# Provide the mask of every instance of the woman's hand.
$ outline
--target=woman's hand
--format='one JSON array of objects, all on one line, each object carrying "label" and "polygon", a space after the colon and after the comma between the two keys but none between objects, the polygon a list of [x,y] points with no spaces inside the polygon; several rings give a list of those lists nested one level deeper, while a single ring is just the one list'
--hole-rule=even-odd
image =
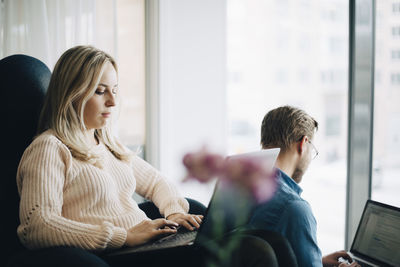
[{"label": "woman's hand", "polygon": [[186,228],[190,230],[198,229],[199,228],[201,223],[202,223],[203,215],[185,214],[179,213],[175,213],[170,215],[167,217],[168,220],[173,221]]},{"label": "woman's hand", "polygon": [[175,222],[169,220],[163,219],[158,219],[154,220],[146,220],[127,230],[127,237],[124,245],[130,246],[134,246],[142,244],[147,242],[152,239],[161,235],[166,235],[176,233],[176,229],[179,225]]}]

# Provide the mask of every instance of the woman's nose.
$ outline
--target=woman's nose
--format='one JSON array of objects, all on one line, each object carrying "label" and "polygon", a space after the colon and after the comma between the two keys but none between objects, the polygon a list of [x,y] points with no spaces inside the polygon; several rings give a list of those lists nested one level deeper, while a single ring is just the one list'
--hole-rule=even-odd
[{"label": "woman's nose", "polygon": [[113,94],[109,94],[108,98],[106,102],[106,106],[109,107],[115,106],[116,101],[115,98],[116,96]]}]

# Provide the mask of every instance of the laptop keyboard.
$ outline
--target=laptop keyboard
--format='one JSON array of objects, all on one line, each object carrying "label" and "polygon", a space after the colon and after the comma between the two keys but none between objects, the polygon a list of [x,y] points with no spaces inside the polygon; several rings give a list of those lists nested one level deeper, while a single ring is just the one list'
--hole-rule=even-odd
[{"label": "laptop keyboard", "polygon": [[371,265],[365,262],[358,262],[360,266],[361,265],[363,267],[373,267],[373,265]]},{"label": "laptop keyboard", "polygon": [[185,245],[189,244],[195,240],[197,233],[197,231],[181,231],[179,232],[162,238],[158,240],[148,244],[138,247],[134,250],[135,252],[151,250],[166,248]]},{"label": "laptop keyboard", "polygon": [[369,263],[361,262],[358,261],[359,265],[363,267],[372,267],[374,266],[367,264]]},{"label": "laptop keyboard", "polygon": [[358,258],[354,257],[353,257],[361,267],[373,267],[375,266],[371,265],[364,261]]}]

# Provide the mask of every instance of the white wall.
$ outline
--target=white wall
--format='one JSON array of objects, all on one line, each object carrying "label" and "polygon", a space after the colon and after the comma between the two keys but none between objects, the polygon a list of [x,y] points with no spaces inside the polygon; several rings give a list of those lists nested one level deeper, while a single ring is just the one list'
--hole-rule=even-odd
[{"label": "white wall", "polygon": [[[160,0],[159,5],[159,128],[159,167],[163,174],[177,182],[181,180],[185,173],[181,162],[184,154],[200,147],[204,144],[208,144],[212,149],[224,153],[226,149],[227,130],[226,97],[226,0]],[[211,193],[210,187],[203,188],[196,185],[182,185],[181,189],[185,195],[205,201],[202,191],[207,190]]]}]

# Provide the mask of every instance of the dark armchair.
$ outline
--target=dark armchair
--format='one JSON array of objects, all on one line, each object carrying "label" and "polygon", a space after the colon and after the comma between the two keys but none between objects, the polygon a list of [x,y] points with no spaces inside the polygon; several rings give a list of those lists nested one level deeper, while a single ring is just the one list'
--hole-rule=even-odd
[{"label": "dark armchair", "polygon": [[1,234],[2,240],[1,261],[7,258],[12,252],[21,248],[16,232],[16,229],[19,224],[19,198],[16,185],[16,173],[19,161],[25,149],[31,142],[35,134],[41,107],[50,80],[51,72],[45,64],[38,60],[32,57],[24,55],[13,55],[0,60],[0,79],[3,106],[2,111],[3,115],[2,117],[5,121],[2,125],[1,129],[3,148],[2,153],[3,157],[2,161],[1,187],[2,219]]}]

